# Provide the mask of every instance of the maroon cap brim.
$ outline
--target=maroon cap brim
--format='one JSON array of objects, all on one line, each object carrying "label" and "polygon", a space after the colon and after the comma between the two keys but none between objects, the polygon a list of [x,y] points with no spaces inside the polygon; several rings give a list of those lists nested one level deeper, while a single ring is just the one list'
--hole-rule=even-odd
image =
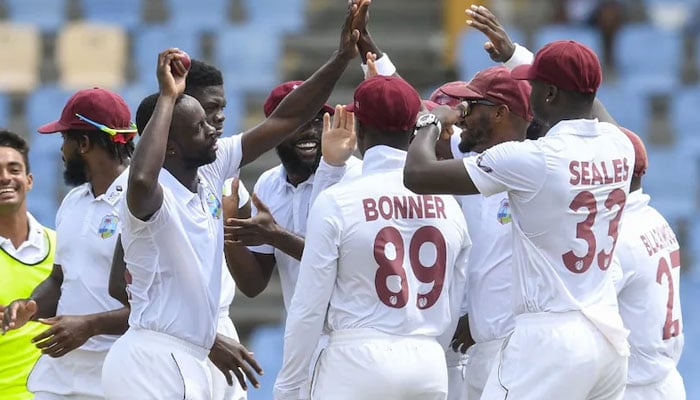
[{"label": "maroon cap brim", "polygon": [[59,121],[55,121],[41,126],[36,130],[40,133],[45,134],[57,133],[58,132],[66,131],[70,128],[65,125]]},{"label": "maroon cap brim", "polygon": [[326,112],[328,113],[332,116],[335,112],[335,108],[330,106],[329,104],[324,104],[323,108],[322,106],[322,110],[325,114]]},{"label": "maroon cap brim", "polygon": [[435,108],[440,106],[439,104],[431,100],[424,99],[422,102],[424,106],[428,111],[432,111]]},{"label": "maroon cap brim", "polygon": [[520,65],[514,68],[511,72],[511,77],[516,80],[531,80],[535,78],[534,71],[531,64],[527,64],[523,65]]},{"label": "maroon cap brim", "polygon": [[453,85],[449,87],[442,88],[443,93],[453,97],[464,99],[482,99],[486,97],[468,85]]},{"label": "maroon cap brim", "polygon": [[355,111],[355,106],[354,102],[345,106],[346,111],[353,112],[353,114],[356,110]]}]

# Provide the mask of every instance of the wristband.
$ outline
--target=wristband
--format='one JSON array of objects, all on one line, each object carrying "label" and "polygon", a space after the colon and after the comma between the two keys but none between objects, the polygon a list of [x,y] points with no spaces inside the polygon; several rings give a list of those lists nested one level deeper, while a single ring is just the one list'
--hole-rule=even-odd
[{"label": "wristband", "polygon": [[534,59],[534,54],[525,47],[515,43],[515,50],[510,59],[504,62],[503,65],[510,70],[511,70],[520,65],[531,64]]},{"label": "wristband", "polygon": [[[389,58],[388,53],[383,53],[382,57],[379,58],[375,61],[375,65],[377,69],[378,74],[382,76],[393,76],[396,72],[396,67]],[[367,63],[361,63],[361,67],[364,75],[366,76],[368,68]]]}]

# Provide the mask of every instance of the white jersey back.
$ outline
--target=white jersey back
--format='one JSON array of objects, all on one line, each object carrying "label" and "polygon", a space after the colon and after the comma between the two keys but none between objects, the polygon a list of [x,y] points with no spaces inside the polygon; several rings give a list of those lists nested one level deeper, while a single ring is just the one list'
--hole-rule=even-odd
[{"label": "white jersey back", "polygon": [[671,370],[675,368],[683,348],[683,326],[679,292],[680,286],[680,254],[679,245],[675,235],[668,223],[655,209],[649,206],[649,196],[638,190],[630,194],[623,216],[617,247],[615,253],[623,272],[623,278],[618,284],[618,297],[620,312],[626,327],[631,331],[629,338],[631,349],[628,372],[628,384],[637,385],[647,385],[664,379]]},{"label": "white jersey back", "polygon": [[[327,321],[328,329],[335,330],[371,327],[389,334],[439,336],[452,321],[453,307],[461,304],[462,286],[456,299],[450,299],[450,286],[455,279],[465,284],[464,267],[458,259],[462,251],[471,244],[459,206],[451,196],[416,195],[404,187],[401,168],[388,172],[375,167],[383,161],[373,159],[374,152],[370,151],[363,164],[363,176],[331,188],[317,198],[318,212],[329,216],[337,227],[339,253],[336,283],[330,299]],[[392,151],[383,147],[382,152]]]},{"label": "white jersey back", "polygon": [[571,120],[560,122],[551,128],[545,137],[532,141],[503,143],[487,150],[478,157],[465,159],[464,163],[472,179],[482,194],[487,196],[507,190],[513,215],[514,298],[513,303],[515,313],[534,312],[562,312],[576,310],[586,311],[593,306],[603,306],[612,318],[617,318],[615,290],[608,272],[618,232],[618,226],[628,193],[634,157],[633,145],[616,126],[594,120]]}]

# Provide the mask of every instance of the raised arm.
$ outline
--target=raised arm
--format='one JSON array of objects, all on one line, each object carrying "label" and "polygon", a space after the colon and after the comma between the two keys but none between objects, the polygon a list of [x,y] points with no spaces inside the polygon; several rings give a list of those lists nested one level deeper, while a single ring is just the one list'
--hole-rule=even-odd
[{"label": "raised arm", "polygon": [[243,153],[241,166],[248,164],[283,141],[285,137],[293,133],[300,127],[312,119],[322,107],[330,95],[336,83],[343,73],[350,61],[358,55],[357,42],[360,35],[359,31],[352,29],[353,18],[357,13],[357,4],[351,4],[348,9],[347,15],[342,29],[339,49],[334,54],[330,60],[301,85],[287,96],[267,119],[257,126],[242,134],[242,149]]},{"label": "raised arm", "polygon": [[[163,199],[162,189],[158,182],[159,173],[164,163],[173,111],[178,97],[185,91],[185,80],[187,71],[179,60],[182,53],[179,49],[169,49],[159,54],[158,59],[157,74],[159,85],[159,95],[154,112],[144,130],[132,157],[129,175],[129,183],[127,191],[127,202],[130,212],[136,217],[142,220],[147,220],[161,207]],[[171,65],[176,67],[177,71],[172,71]]]},{"label": "raised arm", "polygon": [[[437,125],[431,124],[421,129],[417,129],[416,134],[409,148],[404,169],[404,185],[409,189],[418,194],[475,194],[479,193],[465,167],[462,159],[455,159],[438,161],[434,147],[440,133]],[[461,118],[463,107],[459,104],[454,110],[447,106],[441,106],[433,109],[432,114],[436,115],[442,126],[453,125]]]}]

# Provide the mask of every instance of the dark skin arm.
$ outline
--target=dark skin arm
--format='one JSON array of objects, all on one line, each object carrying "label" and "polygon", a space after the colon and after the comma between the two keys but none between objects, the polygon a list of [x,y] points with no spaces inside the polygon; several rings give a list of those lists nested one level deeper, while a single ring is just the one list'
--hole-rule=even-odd
[{"label": "dark skin arm", "polygon": [[110,296],[122,303],[125,307],[129,307],[128,298],[126,290],[126,264],[124,260],[124,251],[121,240],[121,235],[119,235],[115,248],[114,254],[110,271],[109,282],[108,288]]},{"label": "dark skin arm", "polygon": [[[161,207],[163,199],[163,192],[158,180],[159,174],[164,162],[173,112],[177,98],[184,92],[187,71],[179,60],[182,53],[176,49],[169,49],[159,54],[157,72],[160,91],[154,112],[146,126],[132,157],[127,192],[127,203],[130,211],[136,218],[147,220]],[[171,65],[175,66],[176,71],[171,71]]]},{"label": "dark skin arm", "polygon": [[60,289],[63,281],[63,274],[61,265],[54,264],[53,268],[49,276],[36,287],[28,299],[18,299],[13,301],[3,309],[2,322],[2,333],[12,329],[18,329],[25,325],[28,321],[40,318],[47,318],[55,316],[59,299],[61,293]]},{"label": "dark skin arm", "polygon": [[285,137],[293,133],[300,127],[314,118],[330,95],[337,81],[342,75],[350,61],[358,55],[357,45],[360,35],[359,31],[353,29],[353,19],[358,13],[357,5],[350,3],[342,30],[339,48],[327,63],[318,70],[300,86],[287,95],[271,115],[259,125],[242,134],[242,148],[243,154],[241,166],[248,164],[283,141]]},{"label": "dark skin arm", "polygon": [[[409,148],[404,169],[404,185],[409,189],[418,194],[445,194],[466,195],[479,193],[465,168],[462,160],[438,160],[435,151],[435,144],[440,133],[435,125],[430,125],[418,130]],[[453,125],[460,119],[464,109],[462,105],[458,105],[455,110],[447,106],[441,106],[433,109],[432,113],[436,115],[444,126]]]}]

